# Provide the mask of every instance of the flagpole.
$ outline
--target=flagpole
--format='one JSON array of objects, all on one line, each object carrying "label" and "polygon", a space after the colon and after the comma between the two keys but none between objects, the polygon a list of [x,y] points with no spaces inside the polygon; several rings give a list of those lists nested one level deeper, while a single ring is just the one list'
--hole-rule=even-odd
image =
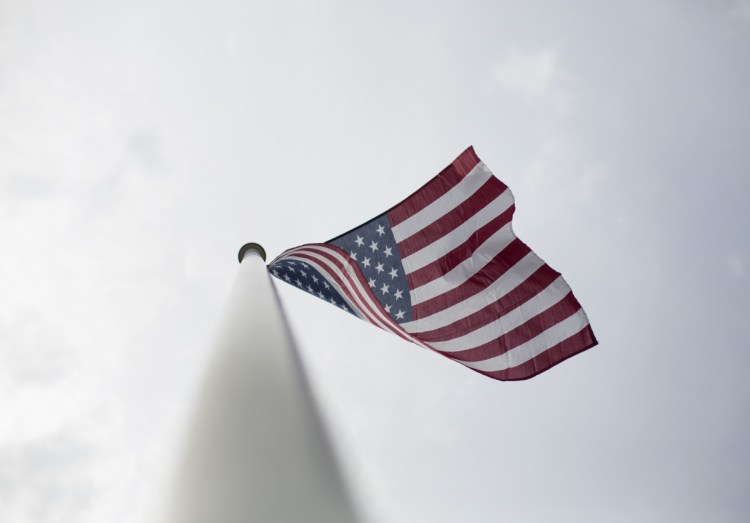
[{"label": "flagpole", "polygon": [[168,517],[169,523],[200,523],[292,522],[350,523],[358,520],[309,387],[300,358],[278,298],[265,265],[265,251],[259,244],[249,243],[241,248],[239,254],[240,267],[231,296],[228,311],[198,403]]}]

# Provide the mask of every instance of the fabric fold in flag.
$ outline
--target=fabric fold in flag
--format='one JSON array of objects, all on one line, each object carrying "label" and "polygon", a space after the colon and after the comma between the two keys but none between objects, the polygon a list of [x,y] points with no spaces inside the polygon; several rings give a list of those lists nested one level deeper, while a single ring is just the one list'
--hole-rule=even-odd
[{"label": "fabric fold in flag", "polygon": [[398,205],[358,227],[325,243],[307,244],[287,250],[269,263],[270,274],[404,339],[438,353],[484,375],[500,380],[524,380],[598,344],[586,315],[564,279],[513,234],[514,198],[507,186],[498,181],[470,147],[439,174]]}]

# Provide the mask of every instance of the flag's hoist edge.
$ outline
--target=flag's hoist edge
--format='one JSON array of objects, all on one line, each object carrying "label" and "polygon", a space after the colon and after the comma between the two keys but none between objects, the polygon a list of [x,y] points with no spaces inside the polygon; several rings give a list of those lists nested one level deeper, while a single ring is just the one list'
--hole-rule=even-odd
[{"label": "flag's hoist edge", "polygon": [[381,328],[460,363],[480,373],[499,380],[520,380],[532,377],[597,344],[586,315],[564,279],[513,234],[511,219],[515,208],[511,190],[494,177],[470,147],[439,174],[391,210],[325,243],[308,244],[285,251],[268,265],[272,274]]}]

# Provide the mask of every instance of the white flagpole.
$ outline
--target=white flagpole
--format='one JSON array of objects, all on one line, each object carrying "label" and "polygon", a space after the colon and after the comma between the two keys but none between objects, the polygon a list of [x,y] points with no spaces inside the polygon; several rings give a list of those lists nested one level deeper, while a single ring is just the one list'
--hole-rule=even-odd
[{"label": "white flagpole", "polygon": [[300,522],[347,523],[358,520],[313,399],[292,337],[265,264],[265,252],[260,245],[252,243],[244,245],[239,253],[240,269],[230,301],[230,305],[195,414],[194,422],[168,516],[169,523],[245,523],[249,522],[290,523]]}]

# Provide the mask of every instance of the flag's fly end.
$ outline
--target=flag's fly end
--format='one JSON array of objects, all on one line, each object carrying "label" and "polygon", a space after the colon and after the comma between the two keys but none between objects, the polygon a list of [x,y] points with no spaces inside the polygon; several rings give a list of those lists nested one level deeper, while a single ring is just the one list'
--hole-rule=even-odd
[{"label": "flag's fly end", "polygon": [[256,251],[261,257],[265,263],[267,257],[265,249],[261,245],[257,243],[251,242],[252,243],[247,243],[241,247],[239,251],[238,256],[239,263],[243,263],[242,262],[245,256],[249,251]]}]

